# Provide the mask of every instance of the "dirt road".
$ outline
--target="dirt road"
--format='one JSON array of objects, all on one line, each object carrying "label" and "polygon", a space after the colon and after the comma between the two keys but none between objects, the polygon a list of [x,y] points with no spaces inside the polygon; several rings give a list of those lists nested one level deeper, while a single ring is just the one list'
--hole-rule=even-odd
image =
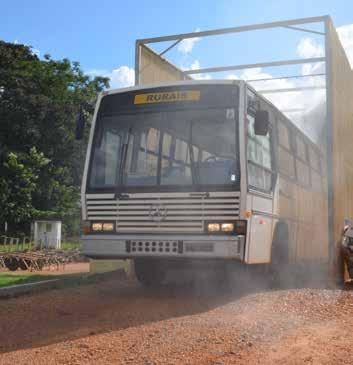
[{"label": "dirt road", "polygon": [[264,290],[251,291],[243,289],[231,293],[222,291],[190,289],[183,287],[167,287],[160,291],[147,291],[134,282],[122,282],[112,280],[101,284],[53,291],[22,298],[0,301],[0,364],[141,364],[145,365],[160,364],[327,364],[353,364],[353,291],[316,289]]}]

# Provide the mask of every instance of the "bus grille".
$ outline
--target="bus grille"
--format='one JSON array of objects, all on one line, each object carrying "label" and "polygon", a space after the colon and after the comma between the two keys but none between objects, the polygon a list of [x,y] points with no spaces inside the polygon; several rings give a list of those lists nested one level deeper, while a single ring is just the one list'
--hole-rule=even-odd
[{"label": "bus grille", "polygon": [[138,232],[161,233],[165,232],[182,233],[199,233],[203,232],[205,222],[216,221],[223,221],[239,219],[240,192],[212,192],[210,193],[142,193],[127,194],[121,198],[116,199],[113,194],[86,194],[86,215],[88,220],[95,221],[116,221],[116,232],[129,232],[134,233]]}]

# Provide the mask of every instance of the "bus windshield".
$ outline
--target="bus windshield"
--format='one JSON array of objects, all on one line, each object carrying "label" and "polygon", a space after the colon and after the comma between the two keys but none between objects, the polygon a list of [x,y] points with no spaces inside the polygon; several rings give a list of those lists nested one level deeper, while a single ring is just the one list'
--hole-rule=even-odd
[{"label": "bus windshield", "polygon": [[98,119],[94,139],[89,180],[90,188],[149,187],[158,185],[168,187],[222,185],[231,185],[238,184],[240,176],[239,171],[237,137],[237,110],[233,108],[214,108],[210,109],[174,110],[117,114],[110,116],[103,116]]}]

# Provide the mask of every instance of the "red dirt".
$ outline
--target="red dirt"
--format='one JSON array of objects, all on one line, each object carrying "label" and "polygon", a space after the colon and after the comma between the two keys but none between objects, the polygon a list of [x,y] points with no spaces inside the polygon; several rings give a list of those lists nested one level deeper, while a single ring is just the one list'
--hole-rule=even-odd
[{"label": "red dirt", "polygon": [[233,293],[170,287],[158,291],[149,291],[132,282],[122,282],[112,280],[101,284],[52,291],[22,298],[0,301],[0,364],[102,364],[211,364],[215,365],[234,364],[353,364],[353,291],[313,289],[299,289]]},{"label": "red dirt", "polygon": [[89,268],[89,263],[73,263],[69,264],[66,264],[65,267],[60,266],[59,270],[54,269],[48,270],[43,270],[39,272],[35,272],[35,274],[44,275],[63,275],[81,273],[88,273],[90,269]]}]

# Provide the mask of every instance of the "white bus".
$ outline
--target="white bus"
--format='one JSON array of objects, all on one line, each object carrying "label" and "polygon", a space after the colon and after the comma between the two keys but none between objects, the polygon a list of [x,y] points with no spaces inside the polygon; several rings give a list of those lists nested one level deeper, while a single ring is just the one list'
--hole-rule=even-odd
[{"label": "white bus", "polygon": [[82,213],[84,224],[83,251],[86,256],[96,259],[134,259],[137,278],[145,285],[161,284],[168,272],[176,267],[181,270],[191,263],[211,267],[212,263],[223,265],[270,265],[300,262],[328,262],[327,195],[325,164],[320,148],[313,143],[278,110],[243,81],[183,81],[175,83],[148,87],[144,86],[103,92],[98,99],[92,124],[87,153],[82,188]]}]

